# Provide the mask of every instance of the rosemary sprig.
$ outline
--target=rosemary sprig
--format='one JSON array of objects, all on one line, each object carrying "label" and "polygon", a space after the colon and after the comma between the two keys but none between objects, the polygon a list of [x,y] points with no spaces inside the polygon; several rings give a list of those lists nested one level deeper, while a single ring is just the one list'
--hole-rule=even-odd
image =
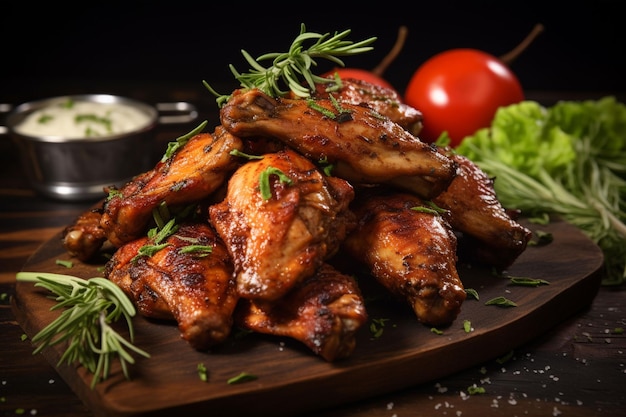
[{"label": "rosemary sprig", "polygon": [[[31,282],[56,294],[54,298],[57,302],[50,310],[65,309],[58,317],[35,335],[31,342],[39,344],[32,354],[36,354],[47,348],[63,342],[68,344],[57,365],[78,363],[85,367],[93,376],[91,384],[92,390],[99,381],[108,379],[112,358],[117,357],[120,362],[124,376],[129,379],[128,365],[135,362],[131,352],[150,358],[148,353],[132,344],[134,333],[131,319],[137,313],[131,301],[117,285],[102,277],[95,277],[88,280],[73,276],[53,273],[31,272],[20,272],[15,276],[18,281]],[[110,325],[123,317],[126,320],[130,341],[125,339]]]},{"label": "rosemary sprig", "polygon": [[[356,55],[372,50],[371,45],[377,38],[372,37],[356,43],[344,39],[352,32],[348,30],[340,32],[322,34],[313,32],[307,32],[305,25],[301,24],[300,34],[295,39],[287,52],[277,53],[268,53],[260,56],[255,59],[245,50],[240,51],[252,69],[247,72],[239,73],[232,64],[228,67],[243,88],[256,88],[273,97],[283,97],[290,91],[299,97],[307,98],[315,90],[315,83],[329,83],[334,81],[313,74],[311,68],[318,65],[316,59],[325,59],[333,62],[339,66],[346,66],[340,57]],[[217,103],[220,108],[231,96],[218,94],[207,82],[203,81],[206,88],[217,97]],[[273,64],[268,67],[263,67],[259,62],[271,60]],[[311,46],[305,49],[305,42],[314,42]]]}]

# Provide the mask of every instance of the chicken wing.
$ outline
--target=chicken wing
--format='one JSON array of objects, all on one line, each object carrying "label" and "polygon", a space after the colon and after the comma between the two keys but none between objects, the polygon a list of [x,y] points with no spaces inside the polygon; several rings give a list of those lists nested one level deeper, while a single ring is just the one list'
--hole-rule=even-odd
[{"label": "chicken wing", "polygon": [[328,361],[332,361],[351,356],[356,344],[355,334],[367,320],[365,304],[358,285],[352,277],[339,272],[328,264],[323,264],[314,275],[302,281],[285,297],[273,302],[257,300],[242,300],[235,313],[235,321],[238,326],[260,333],[287,337],[300,341],[315,353]]},{"label": "chicken wing", "polygon": [[105,267],[105,276],[120,287],[135,303],[139,312],[146,317],[176,321],[182,338],[197,350],[204,350],[225,340],[231,332],[234,310],[238,300],[233,275],[233,265],[226,248],[213,229],[206,223],[182,224],[176,232],[161,242],[167,245],[153,254],[144,254],[139,250],[157,244],[153,238],[144,237],[126,244],[119,248]]},{"label": "chicken wing", "polygon": [[66,227],[62,233],[62,242],[64,247],[69,254],[84,262],[92,259],[102,247],[106,239],[106,234],[100,225],[100,221],[102,216],[102,207],[90,209],[79,216],[74,223]]},{"label": "chicken wing", "polygon": [[436,147],[424,143],[397,124],[368,107],[326,99],[311,100],[297,99],[275,99],[256,89],[235,91],[220,113],[222,125],[234,135],[241,137],[271,137],[282,141],[313,161],[326,160],[335,166],[333,174],[356,184],[388,183],[410,190],[425,198],[430,198],[438,194],[446,188],[456,173],[456,164],[450,159],[437,151]]},{"label": "chicken wing", "polygon": [[365,264],[370,270],[375,279],[395,295],[409,303],[419,321],[429,325],[448,325],[457,317],[466,294],[456,268],[456,237],[447,222],[438,214],[430,212],[422,200],[411,194],[397,193],[372,195],[356,201],[354,211],[358,219],[357,228],[344,240],[344,247],[348,253]]},{"label": "chicken wing", "polygon": [[368,106],[378,113],[385,116],[402,127],[413,135],[418,137],[422,127],[422,113],[418,110],[404,103],[396,91],[358,79],[348,78],[343,80],[340,89],[335,83],[323,84],[317,84],[317,89],[315,93],[315,99],[328,98],[331,94],[343,103],[350,103],[355,105]]},{"label": "chicken wing", "polygon": [[159,162],[154,169],[136,177],[105,203],[101,225],[108,239],[113,245],[118,247],[143,235],[149,227],[153,209],[163,203],[171,208],[180,207],[194,203],[207,197],[222,185],[228,176],[237,167],[237,159],[229,154],[233,149],[242,149],[242,141],[218,126],[214,134],[202,133],[193,137],[175,154],[163,162]]},{"label": "chicken wing", "polygon": [[323,261],[335,253],[348,229],[354,226],[354,215],[347,209],[354,196],[354,189],[346,182],[338,178],[326,177],[307,159],[292,150],[287,150],[276,153],[267,154],[261,159],[248,162],[236,170],[229,181],[226,199],[209,207],[209,215],[212,223],[228,247],[235,266],[238,292],[242,298],[275,300],[286,294],[296,283],[313,274]]},{"label": "chicken wing", "polygon": [[450,152],[450,157],[456,161],[458,166],[457,175],[448,188],[432,200],[439,206],[447,210],[444,216],[455,230],[461,233],[459,240],[459,256],[465,260],[487,264],[503,269],[511,265],[526,248],[528,242],[532,236],[532,232],[514,220],[498,199],[493,186],[494,179],[490,177],[475,164],[464,156]]}]

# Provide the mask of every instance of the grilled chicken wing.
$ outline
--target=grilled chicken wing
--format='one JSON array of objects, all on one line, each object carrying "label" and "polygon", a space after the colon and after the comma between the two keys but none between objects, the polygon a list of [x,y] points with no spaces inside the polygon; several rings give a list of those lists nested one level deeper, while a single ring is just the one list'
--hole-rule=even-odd
[{"label": "grilled chicken wing", "polygon": [[120,287],[133,300],[141,314],[147,317],[162,319],[173,319],[177,322],[182,338],[197,350],[204,350],[225,340],[231,331],[233,315],[238,299],[234,282],[232,261],[223,243],[207,222],[195,224],[182,224],[176,232],[163,242],[168,244],[151,256],[140,254],[140,249],[147,245],[155,244],[154,240],[146,237],[135,240],[120,247],[105,267],[105,276]]},{"label": "grilled chicken wing", "polygon": [[438,194],[446,188],[456,173],[456,165],[452,160],[437,151],[436,147],[424,143],[397,124],[368,107],[334,101],[329,99],[310,100],[296,99],[275,99],[256,89],[235,91],[220,113],[222,125],[234,135],[241,137],[272,137],[280,140],[314,161],[326,159],[335,166],[334,174],[356,184],[388,183],[410,190],[425,198],[430,198]]},{"label": "grilled chicken wing", "polygon": [[242,148],[242,142],[218,126],[214,134],[202,133],[193,137],[177,152],[165,161],[157,164],[154,169],[136,177],[105,203],[101,225],[108,239],[113,245],[118,247],[145,234],[152,217],[152,210],[164,202],[169,207],[183,206],[194,203],[208,196],[221,186],[227,177],[237,166],[236,158],[230,155],[231,150]]},{"label": "grilled chicken wing", "polygon": [[356,345],[355,336],[356,332],[367,320],[367,314],[360,290],[353,278],[339,272],[328,264],[323,264],[314,275],[303,280],[285,297],[273,302],[257,300],[242,300],[235,314],[235,321],[238,326],[260,333],[289,337],[301,342],[318,355],[329,361],[345,358],[352,353]]},{"label": "grilled chicken wing", "polygon": [[456,237],[448,224],[440,215],[425,211],[414,210],[415,207],[425,207],[424,201],[411,194],[398,193],[373,195],[357,201],[354,210],[358,220],[358,227],[344,240],[344,247],[353,257],[364,262],[376,279],[392,293],[409,303],[420,322],[430,325],[448,325],[457,317],[466,294],[456,268]]},{"label": "grilled chicken wing", "polygon": [[[208,208],[211,222],[227,245],[234,262],[238,292],[244,298],[275,300],[286,294],[296,283],[313,274],[323,261],[336,252],[349,227],[354,226],[354,215],[347,209],[354,196],[354,190],[348,183],[338,178],[326,177],[307,159],[290,149],[281,152],[264,155],[262,159],[249,162],[237,169],[229,181],[226,199]],[[263,196],[265,185],[268,194]]]},{"label": "grilled chicken wing", "polygon": [[455,178],[447,189],[432,200],[435,204],[449,211],[444,216],[455,230],[462,233],[459,240],[459,256],[467,260],[488,264],[501,269],[509,267],[525,249],[532,235],[531,231],[518,223],[512,218],[508,211],[504,209],[497,197],[493,185],[494,179],[491,178],[469,159],[461,155],[450,153],[450,157],[458,163],[458,171]]},{"label": "grilled chicken wing", "polygon": [[373,84],[363,80],[348,78],[349,79],[342,79],[341,89],[335,83],[323,84],[317,84],[317,89],[315,93],[315,98],[328,98],[331,94],[341,102],[350,103],[355,105],[368,106],[380,114],[386,116],[391,120],[410,132],[413,136],[418,136],[422,128],[422,113],[418,110],[404,103],[398,93],[394,90]]},{"label": "grilled chicken wing", "polygon": [[69,254],[82,261],[88,261],[96,255],[106,240],[106,234],[99,224],[102,216],[102,208],[94,208],[85,212],[78,217],[73,224],[68,226],[63,230],[62,237],[62,242],[64,247]]}]

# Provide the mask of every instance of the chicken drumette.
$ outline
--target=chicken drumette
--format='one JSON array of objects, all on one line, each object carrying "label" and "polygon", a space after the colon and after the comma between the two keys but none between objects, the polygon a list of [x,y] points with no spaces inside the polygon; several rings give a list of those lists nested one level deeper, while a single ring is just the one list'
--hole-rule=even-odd
[{"label": "chicken drumette", "polygon": [[466,294],[456,268],[456,238],[451,228],[441,216],[416,196],[404,193],[385,193],[368,195],[355,201],[354,211],[358,219],[357,228],[344,240],[344,247],[354,258],[363,262],[370,270],[375,279],[391,292],[409,304],[420,322],[430,325],[448,325],[457,317]]},{"label": "chicken drumette", "polygon": [[226,199],[208,208],[211,222],[227,245],[235,265],[238,293],[245,298],[275,300],[283,296],[298,282],[314,273],[323,261],[335,253],[348,230],[354,225],[354,215],[347,209],[354,196],[353,188],[346,182],[338,178],[326,177],[307,159],[290,149],[276,153],[266,154],[261,159],[251,161],[238,168],[229,181]]},{"label": "chicken drumette", "polygon": [[318,355],[329,361],[345,358],[353,352],[356,344],[355,335],[357,331],[368,320],[364,301],[356,281],[350,276],[341,273],[328,264],[323,264],[314,274],[297,284],[288,295],[276,301],[248,300],[242,299],[235,315],[235,321],[240,327],[261,333],[292,338],[301,342]]},{"label": "chicken drumette", "polygon": [[154,209],[163,204],[172,209],[196,203],[209,196],[222,185],[237,165],[237,159],[230,155],[231,151],[242,148],[242,141],[218,126],[214,134],[202,133],[193,137],[171,157],[157,164],[155,168],[135,178],[107,200],[104,206],[104,210],[100,224],[107,238],[113,245],[118,247],[144,235],[152,218]]},{"label": "chicken drumette", "polygon": [[[204,350],[225,340],[230,333],[233,320],[232,316],[238,300],[233,277],[233,264],[223,243],[207,222],[203,223],[183,224],[172,234],[161,242],[156,242],[154,237],[144,237],[126,244],[119,248],[105,267],[105,276],[120,287],[134,302],[139,312],[146,317],[161,319],[175,320],[181,333],[181,337],[197,350]],[[167,244],[154,253],[144,250],[162,244]]]},{"label": "chicken drumette", "polygon": [[[510,266],[525,249],[532,234],[530,230],[518,223],[500,203],[493,187],[494,179],[490,177],[475,164],[466,157],[447,150],[450,157],[457,162],[458,167],[457,174],[447,190],[436,196],[433,200],[438,206],[447,210],[443,215],[448,221],[454,230],[462,233],[459,239],[459,254],[465,260],[487,264],[502,269]],[[442,148],[442,152],[447,151]]]}]

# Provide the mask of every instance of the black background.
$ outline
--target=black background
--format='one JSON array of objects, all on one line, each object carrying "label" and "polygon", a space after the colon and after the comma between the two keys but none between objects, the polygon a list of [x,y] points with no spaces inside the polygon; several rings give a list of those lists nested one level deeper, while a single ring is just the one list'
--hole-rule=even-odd
[{"label": "black background", "polygon": [[54,90],[72,86],[73,92],[102,92],[117,83],[141,85],[155,83],[188,85],[203,90],[202,79],[216,86],[237,87],[228,67],[230,63],[243,73],[249,69],[239,50],[244,49],[256,56],[264,53],[287,50],[304,22],[308,30],[323,33],[351,29],[350,40],[356,41],[375,36],[374,50],[362,56],[345,59],[347,66],[371,69],[385,56],[395,42],[399,25],[406,25],[409,30],[408,39],[401,54],[384,75],[401,93],[418,66],[434,54],[450,48],[465,47],[480,49],[497,56],[507,53],[528,34],[536,23],[542,23],[546,29],[527,50],[511,65],[526,90],[583,91],[605,94],[620,94],[626,91],[625,34],[621,1],[606,0],[558,3],[547,1],[541,2],[516,1],[480,2],[376,2],[372,4],[343,2],[195,2],[183,1],[89,2],[67,5],[57,2],[3,2],[1,34],[4,45],[0,91],[0,101],[24,101],[67,92]]}]

